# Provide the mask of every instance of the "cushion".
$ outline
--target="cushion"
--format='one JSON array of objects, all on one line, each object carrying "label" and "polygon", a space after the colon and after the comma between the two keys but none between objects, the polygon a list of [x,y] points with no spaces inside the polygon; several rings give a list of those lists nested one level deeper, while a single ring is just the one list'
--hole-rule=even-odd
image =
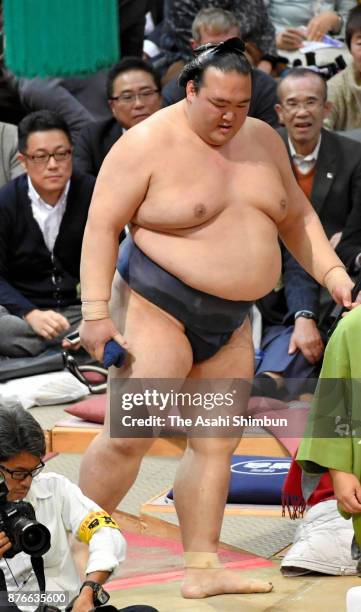
[{"label": "cushion", "polygon": [[98,395],[98,396],[87,399],[81,402],[76,403],[69,407],[64,410],[70,414],[88,421],[100,424],[104,423],[105,412],[106,408],[106,395]]},{"label": "cushion", "polygon": [[[249,455],[233,455],[231,462],[231,477],[228,495],[226,503],[249,504],[276,505],[281,505],[281,496],[283,484],[289,469],[291,462],[291,458]],[[173,499],[173,490],[168,493],[169,498]]]}]

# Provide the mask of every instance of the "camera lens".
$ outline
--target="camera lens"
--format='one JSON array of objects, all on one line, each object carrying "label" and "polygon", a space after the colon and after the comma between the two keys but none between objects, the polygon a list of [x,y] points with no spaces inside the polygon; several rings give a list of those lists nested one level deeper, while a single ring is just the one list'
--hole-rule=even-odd
[{"label": "camera lens", "polygon": [[22,550],[27,554],[35,557],[44,555],[50,549],[50,532],[45,526],[35,521],[27,521],[27,525],[23,527],[19,538]]}]

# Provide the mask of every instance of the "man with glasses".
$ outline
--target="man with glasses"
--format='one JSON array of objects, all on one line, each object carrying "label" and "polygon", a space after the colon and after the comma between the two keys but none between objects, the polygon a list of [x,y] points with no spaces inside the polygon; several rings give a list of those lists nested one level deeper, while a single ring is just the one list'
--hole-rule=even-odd
[{"label": "man with glasses", "polygon": [[88,173],[96,177],[105,157],[113,145],[125,131],[147,118],[159,109],[161,105],[160,87],[160,78],[151,65],[137,57],[125,57],[109,71],[107,82],[107,98],[113,117],[104,121],[93,122],[83,128],[75,142],[74,159],[75,168],[82,173]]},{"label": "man with glasses", "polygon": [[[47,593],[56,592],[65,592],[70,600],[77,597],[72,608],[73,612],[87,612],[106,599],[108,594],[101,588],[111,573],[125,557],[126,543],[115,522],[95,503],[83,495],[79,488],[63,476],[50,472],[39,474],[44,466],[42,459],[46,451],[44,434],[40,426],[30,413],[19,407],[0,409],[0,477],[4,478],[8,491],[7,501],[23,500],[31,503],[34,508],[37,520],[49,529],[51,537],[51,548],[44,556],[44,569]],[[0,569],[4,575],[8,593],[15,591],[19,593],[38,592],[38,586],[29,555],[22,552],[10,558],[6,558],[6,553],[11,550],[11,534],[0,531]],[[89,544],[89,551],[85,580],[82,584],[75,566],[68,539],[70,533]],[[93,524],[95,511],[98,518],[98,525]],[[61,607],[54,599],[54,605]],[[24,606],[28,610],[33,608]]]},{"label": "man with glasses", "polygon": [[[314,207],[332,246],[336,248],[344,231],[348,226],[352,231],[356,219],[360,219],[361,193],[361,147],[360,143],[323,129],[323,122],[330,109],[330,104],[327,100],[327,86],[323,77],[308,68],[298,68],[293,70],[279,83],[278,90],[279,103],[276,108],[280,121],[284,126],[279,131],[286,145],[293,171],[299,185]],[[269,390],[277,396],[284,382],[289,390],[297,394],[305,388],[304,379],[316,376],[324,349],[323,336],[318,324],[331,302],[324,295],[320,296],[320,287],[284,249],[283,290],[273,291],[259,302],[265,326],[262,342],[264,355],[256,374],[263,377],[261,383],[265,385],[264,375],[270,375],[273,381],[267,381]],[[337,251],[352,274],[353,270],[343,252]],[[323,325],[327,330],[328,322],[324,320]]]},{"label": "man with glasses", "polygon": [[0,190],[0,356],[11,357],[35,356],[54,344],[59,346],[65,334],[78,326],[81,318],[77,286],[79,282],[79,271],[81,244],[94,184],[94,177],[78,175],[72,172],[72,143],[68,127],[62,118],[50,111],[39,111],[29,115],[22,120],[18,127],[19,157],[26,173],[10,182]]}]

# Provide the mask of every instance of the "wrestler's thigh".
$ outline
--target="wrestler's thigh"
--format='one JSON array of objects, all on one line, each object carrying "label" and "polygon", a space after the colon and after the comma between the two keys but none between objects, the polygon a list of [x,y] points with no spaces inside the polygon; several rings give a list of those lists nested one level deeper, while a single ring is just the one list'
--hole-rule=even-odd
[{"label": "wrestler's thigh", "polygon": [[133,378],[185,378],[191,369],[193,359],[192,350],[181,323],[173,317],[130,289],[117,272],[113,282],[110,308],[112,319],[119,331],[123,334],[129,345],[129,358],[125,367],[121,368],[111,368],[110,377]]},{"label": "wrestler's thigh", "polygon": [[227,378],[242,378],[252,380],[254,373],[254,356],[251,327],[248,316],[243,324],[237,329],[233,333],[227,344],[223,345],[215,355],[208,359],[198,364],[194,364],[189,375],[190,378],[194,378],[209,379],[214,378],[218,379]]}]

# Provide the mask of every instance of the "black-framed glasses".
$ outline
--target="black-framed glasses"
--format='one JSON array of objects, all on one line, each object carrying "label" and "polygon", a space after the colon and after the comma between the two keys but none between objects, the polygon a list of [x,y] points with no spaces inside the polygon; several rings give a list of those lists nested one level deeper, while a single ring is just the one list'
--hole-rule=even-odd
[{"label": "black-framed glasses", "polygon": [[58,162],[62,162],[66,161],[70,158],[73,150],[69,149],[64,151],[57,151],[53,153],[36,153],[32,155],[25,154],[24,152],[24,156],[30,161],[35,164],[44,165],[48,164],[50,158],[54,158],[54,160]]},{"label": "black-framed glasses", "polygon": [[138,97],[141,102],[145,102],[153,97],[159,93],[159,89],[151,89],[140,92],[134,93],[128,92],[130,93],[125,93],[115,96],[110,97],[110,100],[115,101],[122,104],[128,105],[133,104]]},{"label": "black-framed glasses", "polygon": [[42,470],[45,466],[44,462],[41,460],[39,465],[32,470],[11,470],[1,465],[0,466],[0,472],[5,472],[10,475],[11,478],[18,481],[23,480],[29,476],[34,477],[38,475]]}]

